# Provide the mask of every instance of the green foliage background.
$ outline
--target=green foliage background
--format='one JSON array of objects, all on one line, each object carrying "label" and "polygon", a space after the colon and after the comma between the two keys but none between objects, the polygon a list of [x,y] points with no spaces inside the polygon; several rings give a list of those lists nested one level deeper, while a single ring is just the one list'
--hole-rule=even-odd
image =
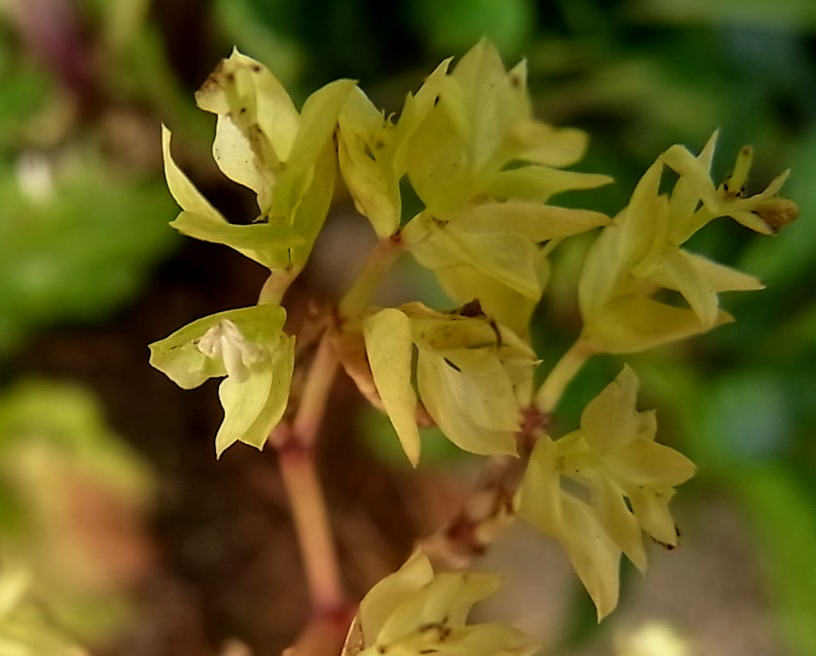
[{"label": "green foliage background", "polygon": [[[752,525],[783,633],[794,654],[816,654],[816,370],[816,184],[816,5],[810,0],[559,0],[477,0],[377,2],[370,0],[183,0],[152,4],[144,0],[45,0],[37,6],[68,11],[78,28],[50,35],[24,25],[25,0],[0,4],[0,357],[0,373],[8,383],[26,374],[15,357],[40,334],[106,323],[148,291],[153,271],[173,257],[180,243],[165,225],[177,211],[164,188],[158,153],[160,121],[172,126],[199,178],[213,184],[206,163],[211,136],[209,119],[193,109],[192,92],[232,45],[261,60],[301,99],[317,86],[340,76],[357,78],[379,105],[396,107],[441,57],[462,53],[484,34],[493,39],[509,63],[526,56],[537,113],[546,121],[585,128],[593,138],[583,169],[614,174],[617,185],[586,195],[592,207],[613,214],[624,205],[637,178],[661,151],[677,141],[698,149],[715,127],[722,131],[716,175],[727,175],[730,156],[743,143],[752,143],[758,156],[750,186],[759,191],[782,168],[794,170],[785,192],[800,204],[800,219],[775,238],[759,239],[725,224],[708,231],[694,248],[763,278],[768,290],[724,300],[738,321],[690,343],[638,357],[633,364],[642,377],[646,403],[660,408],[663,440],[673,441],[700,465],[700,479],[682,492],[701,502],[712,488],[735,498]],[[579,240],[558,251],[554,277],[534,324],[544,365],[553,364],[578,331],[574,281],[587,242]],[[561,423],[573,426],[583,405],[619,370],[619,360],[600,359],[576,379],[561,409]],[[65,56],[56,60],[48,43],[62,38]],[[24,182],[44,173],[50,182],[33,189]]]}]

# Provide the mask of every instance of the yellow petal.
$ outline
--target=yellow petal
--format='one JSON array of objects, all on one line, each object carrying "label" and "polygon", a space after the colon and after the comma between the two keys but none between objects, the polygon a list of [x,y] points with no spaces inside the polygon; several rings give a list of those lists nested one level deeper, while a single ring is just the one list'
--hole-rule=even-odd
[{"label": "yellow petal", "polygon": [[588,135],[583,131],[572,128],[556,128],[536,120],[527,120],[520,122],[513,126],[509,132],[505,146],[508,154],[512,153],[512,159],[519,161],[527,161],[554,167],[565,167],[574,164],[583,158],[589,141]]},{"label": "yellow petal", "polygon": [[645,487],[638,489],[632,490],[628,495],[635,515],[643,530],[656,540],[664,544],[677,545],[677,531],[675,523],[670,513],[668,504],[675,493],[672,488],[656,488]]},{"label": "yellow petal", "polygon": [[681,293],[698,318],[705,329],[712,328],[717,318],[719,304],[716,292],[710,283],[703,277],[691,258],[680,249],[674,249],[663,254],[659,261],[650,271],[647,277],[662,287],[675,290]]},{"label": "yellow petal", "polygon": [[226,223],[224,217],[213,207],[175,163],[170,152],[171,131],[163,124],[162,129],[162,146],[166,180],[172,196],[183,210],[202,216],[207,220],[214,223]]},{"label": "yellow petal", "polygon": [[[537,304],[536,300],[527,297],[511,289],[494,278],[467,264],[443,268],[435,271],[438,282],[444,291],[456,302],[465,303],[475,298],[479,300],[484,311],[502,325],[506,326],[522,337],[527,335],[530,319]],[[539,257],[539,279],[542,290],[545,287],[549,271],[545,257]]]},{"label": "yellow petal", "polygon": [[491,349],[458,349],[454,350],[430,352],[423,350],[423,357],[437,359],[437,366],[444,379],[446,395],[454,405],[467,413],[472,422],[479,426],[495,431],[514,431],[518,429],[520,421],[520,412],[511,381],[497,353]]},{"label": "yellow petal", "polygon": [[386,645],[400,638],[432,625],[441,625],[451,628],[464,627],[466,618],[474,604],[492,595],[499,589],[500,577],[486,572],[467,571],[465,572],[443,572],[435,574],[433,578],[419,590],[408,596],[393,610],[378,633],[376,640],[378,644]]},{"label": "yellow petal", "polygon": [[559,471],[559,462],[560,454],[553,441],[548,435],[541,435],[536,442],[518,490],[515,501],[517,513],[544,534],[551,537],[557,537],[562,533],[564,522],[561,501],[561,489]]},{"label": "yellow petal", "polygon": [[434,575],[432,567],[427,557],[420,551],[416,551],[411,556],[396,572],[382,579],[368,592],[360,603],[359,616],[366,647],[374,644],[378,635],[394,611],[406,598],[415,593],[432,580]]},{"label": "yellow petal", "polygon": [[716,292],[731,291],[750,291],[764,289],[764,284],[756,277],[718,263],[699,255],[688,253],[684,253],[699,274]]},{"label": "yellow petal", "polygon": [[508,202],[502,203],[486,202],[470,206],[450,219],[456,230],[463,233],[513,233],[525,236],[533,242],[540,243],[554,238],[572,236],[597,227],[609,224],[611,220],[605,215],[594,211],[565,208],[526,202]]},{"label": "yellow petal", "polygon": [[[513,430],[498,431],[478,425],[472,419],[467,406],[461,407],[450,389],[463,383],[452,377],[462,375],[435,353],[419,349],[417,364],[417,385],[420,397],[428,412],[448,439],[464,450],[481,455],[516,455],[516,444],[514,433],[520,420],[520,411],[516,402],[515,411],[518,417]],[[508,410],[503,410],[503,422],[508,420]]]},{"label": "yellow petal", "polygon": [[[278,161],[286,159],[298,130],[299,116],[287,92],[274,75],[258,62],[234,50],[230,57],[222,61],[216,69],[208,78],[196,94],[197,105],[203,110],[217,114],[231,114],[243,117],[241,129],[257,156],[258,150],[251,133],[261,134],[269,143]],[[265,161],[264,165],[271,165],[275,162]]]},{"label": "yellow petal", "polygon": [[[704,332],[708,329],[702,325],[692,310],[669,306],[647,298],[633,295],[619,298],[607,303],[589,318],[585,318],[585,336],[592,347],[600,352],[617,353],[634,353]],[[731,316],[720,310],[713,327],[732,321]]]},{"label": "yellow petal", "polygon": [[[434,270],[467,264],[523,295],[536,301],[540,298],[542,291],[537,270],[537,248],[531,241],[522,235],[511,233],[471,233],[458,231],[456,221],[446,225],[440,225],[423,214],[411,221],[403,232],[406,246],[419,263]],[[426,236],[420,238],[422,227]]]},{"label": "yellow petal", "polygon": [[307,169],[313,166],[314,162],[334,133],[340,112],[357,85],[354,81],[340,79],[323,86],[308,97],[304,104],[301,112],[299,128],[286,161],[287,168]]},{"label": "yellow petal", "polygon": [[563,535],[559,538],[575,570],[593,601],[596,607],[598,622],[607,616],[617,605],[619,594],[620,549],[607,534],[601,526],[591,507],[579,500],[565,494],[563,497],[565,525]]},{"label": "yellow petal", "polygon": [[273,270],[286,268],[289,263],[289,251],[294,247],[304,243],[302,236],[290,226],[280,223],[264,223],[244,225],[231,224],[223,220],[215,220],[204,215],[191,212],[182,212],[170,225],[181,233],[194,238],[209,242],[222,244],[233,248],[245,256]]},{"label": "yellow petal", "polygon": [[413,349],[411,324],[407,316],[397,309],[385,309],[365,320],[363,329],[369,361],[375,384],[385,409],[396,431],[406,455],[412,465],[416,466],[419,460],[421,444],[416,419],[417,398],[411,382]]},{"label": "yellow petal", "polygon": [[568,171],[541,165],[531,165],[503,171],[496,174],[483,191],[493,197],[504,199],[512,199],[545,202],[555,195],[564,191],[592,189],[612,183],[614,179],[607,175]]},{"label": "yellow petal", "polygon": [[259,210],[264,213],[268,208],[271,197],[271,191],[274,180],[274,171],[270,168],[265,168],[262,163],[256,157],[249,142],[243,132],[235,125],[230,114],[219,114],[216,125],[216,133],[213,145],[213,156],[220,170],[230,179],[255,191],[258,201]]},{"label": "yellow petal", "polygon": [[251,376],[245,382],[239,382],[231,376],[224,380],[219,387],[219,398],[224,409],[225,416],[216,436],[215,445],[217,457],[220,457],[224,450],[238,440],[262,450],[269,435],[280,420],[286,408],[294,363],[294,337],[282,336],[279,345],[272,353],[269,361],[253,368]]},{"label": "yellow petal", "polygon": [[389,237],[400,226],[401,200],[394,160],[393,145],[395,130],[359,88],[350,94],[339,118],[338,151],[340,167],[344,180],[354,201],[356,210],[370,220],[378,236],[382,238]]},{"label": "yellow petal", "polygon": [[191,389],[203,383],[207,378],[226,375],[226,369],[221,361],[207,356],[197,347],[198,342],[208,330],[223,320],[229,320],[236,325],[245,340],[254,344],[275,344],[286,318],[285,310],[279,306],[263,305],[225,311],[199,319],[177,330],[169,336],[149,345],[151,354],[150,364],[164,373],[179,386],[185,389]]},{"label": "yellow petal", "polygon": [[638,439],[625,446],[618,452],[610,455],[606,460],[606,467],[609,474],[629,489],[645,487],[660,488],[670,488],[685,482],[695,474],[696,467],[688,458],[674,449],[650,440]]},{"label": "yellow petal", "polygon": [[593,491],[593,506],[600,522],[610,537],[641,572],[646,572],[647,558],[642,536],[642,528],[626,504],[621,490],[605,478],[600,478],[595,484]]},{"label": "yellow petal", "polygon": [[637,376],[627,364],[613,382],[606,386],[585,408],[581,417],[581,429],[586,440],[593,449],[602,453],[619,449],[641,435],[642,419],[636,409],[637,394],[639,385]]},{"label": "yellow petal", "polygon": [[416,94],[408,94],[395,129],[394,140],[396,144],[394,152],[394,170],[397,176],[401,177],[408,169],[409,146],[411,142],[411,137],[436,104],[441,89],[448,85],[447,71],[453,58],[448,58],[440,63],[423,84]]}]

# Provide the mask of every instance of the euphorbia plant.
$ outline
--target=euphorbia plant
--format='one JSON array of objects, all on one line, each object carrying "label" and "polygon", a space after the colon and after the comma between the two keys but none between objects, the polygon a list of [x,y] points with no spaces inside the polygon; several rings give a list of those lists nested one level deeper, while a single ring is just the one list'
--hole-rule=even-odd
[{"label": "euphorbia plant", "polygon": [[[298,112],[280,83],[261,64],[236,52],[222,62],[197,94],[198,106],[218,116],[213,154],[222,173],[256,193],[258,212],[249,225],[231,224],[206,200],[171,159],[169,130],[163,136],[166,177],[171,192],[183,211],[171,225],[189,236],[230,246],[270,270],[256,305],[201,318],[151,346],[151,362],[185,389],[212,377],[226,377],[218,391],[226,415],[216,438],[216,455],[236,442],[276,448],[298,533],[315,616],[295,647],[297,653],[338,653],[349,625],[346,654],[529,654],[536,645],[507,624],[465,624],[471,605],[494,592],[497,579],[465,568],[510,523],[520,517],[562,544],[603,619],[617,605],[620,556],[624,553],[642,571],[647,564],[643,533],[671,547],[678,537],[668,505],[676,487],[694,475],[694,465],[678,452],[657,442],[656,413],[637,411],[638,376],[629,365],[584,408],[579,428],[559,438],[548,434],[549,419],[568,384],[590,356],[601,353],[628,354],[702,333],[732,319],[717,304],[720,291],[761,289],[758,279],[684,250],[685,241],[714,218],[728,215],[758,233],[772,233],[796,216],[796,205],[778,196],[785,174],[757,196],[745,196],[744,185],[753,155],[748,147],[740,151],[733,174],[719,186],[709,178],[716,133],[697,156],[677,144],[659,156],[637,185],[628,204],[614,219],[594,211],[562,207],[552,200],[561,192],[590,189],[612,182],[608,176],[565,170],[583,157],[588,138],[580,130],[552,127],[533,118],[523,61],[507,72],[491,43],[482,41],[456,63],[442,61],[394,119],[375,107],[354,82],[340,79],[313,93]],[[351,376],[365,397],[388,415],[411,465],[421,460],[420,427],[435,424],[459,448],[488,457],[491,474],[449,526],[422,540],[402,570],[378,583],[359,605],[345,594],[312,456],[329,390],[340,367]],[[379,241],[346,294],[303,327],[319,346],[305,362],[295,357],[297,336],[285,333],[284,293],[305,265],[329,210],[338,170],[360,214],[368,219]],[[528,323],[547,286],[550,253],[568,237],[601,228],[581,272],[578,299],[584,326],[573,345],[536,390],[533,375],[539,363],[529,341]],[[431,309],[419,301],[386,308],[372,306],[371,297],[392,265],[406,253],[431,270],[452,300],[449,309]],[[424,206],[415,216],[404,216],[401,190],[406,179]],[[671,192],[660,189],[666,168],[677,174]]]}]

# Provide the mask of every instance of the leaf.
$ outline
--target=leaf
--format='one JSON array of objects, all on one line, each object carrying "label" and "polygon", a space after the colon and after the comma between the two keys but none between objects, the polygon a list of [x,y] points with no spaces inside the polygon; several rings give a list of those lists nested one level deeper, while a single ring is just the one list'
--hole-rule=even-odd
[{"label": "leaf", "polygon": [[788,470],[777,462],[765,464],[730,466],[727,473],[729,482],[744,500],[746,511],[753,520],[759,537],[757,548],[765,555],[760,560],[770,578],[774,612],[789,643],[799,654],[816,655],[816,627],[812,620],[816,613],[816,600],[812,592],[816,583],[816,569],[813,555],[816,551],[816,524],[813,513],[813,494]]}]

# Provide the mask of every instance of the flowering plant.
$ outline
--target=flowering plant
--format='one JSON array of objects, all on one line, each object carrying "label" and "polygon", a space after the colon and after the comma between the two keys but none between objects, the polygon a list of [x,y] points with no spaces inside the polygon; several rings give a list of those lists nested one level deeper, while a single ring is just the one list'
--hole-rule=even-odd
[{"label": "flowering plant", "polygon": [[[615,217],[556,204],[560,192],[593,189],[612,181],[607,175],[566,170],[586,152],[587,136],[579,130],[553,127],[535,119],[527,91],[524,61],[507,71],[492,44],[483,40],[457,62],[443,61],[407,100],[397,119],[384,115],[351,80],[336,81],[312,94],[299,113],[280,83],[261,64],[237,52],[222,62],[196,95],[200,108],[218,115],[213,155],[223,174],[256,193],[258,213],[250,225],[231,224],[210,204],[172,160],[168,129],[163,138],[167,183],[182,211],[172,225],[184,234],[230,246],[270,270],[257,305],[201,318],[151,346],[151,363],[185,389],[212,377],[226,376],[218,392],[226,415],[216,438],[217,456],[237,441],[276,448],[302,547],[315,618],[294,647],[296,653],[339,652],[347,623],[354,616],[345,654],[530,654],[534,644],[509,625],[465,624],[470,606],[494,592],[499,580],[486,573],[445,570],[465,567],[513,520],[521,518],[560,542],[603,619],[618,604],[620,555],[625,554],[641,571],[647,567],[643,533],[668,546],[676,545],[677,532],[668,506],[677,486],[694,475],[694,465],[682,454],[658,442],[656,413],[637,411],[638,377],[629,365],[583,409],[579,428],[555,439],[547,431],[565,388],[589,357],[599,353],[629,354],[705,332],[733,319],[719,308],[719,292],[761,289],[758,279],[682,249],[687,239],[715,218],[728,216],[757,233],[771,234],[796,217],[796,204],[778,195],[787,174],[782,174],[757,196],[744,194],[753,152],[741,149],[732,175],[719,186],[709,178],[717,133],[696,156],[680,144],[668,148],[644,174],[627,205]],[[367,399],[387,414],[409,462],[416,467],[421,457],[420,426],[435,425],[461,449],[486,456],[499,473],[474,493],[483,500],[462,510],[472,544],[458,544],[450,531],[425,539],[400,571],[378,583],[358,606],[344,593],[312,454],[333,377],[342,367]],[[305,326],[318,344],[312,358],[294,358],[297,335],[287,333],[284,293],[303,268],[329,211],[338,171],[359,213],[369,221],[378,241],[349,291]],[[534,374],[540,364],[530,343],[529,320],[547,288],[551,254],[564,239],[600,228],[582,269],[578,292],[583,327],[574,344],[536,388]],[[406,253],[433,272],[452,303],[441,311],[416,302],[385,308],[372,306],[372,294],[393,264]],[[424,206],[414,216],[405,216],[402,193],[407,182]],[[667,193],[660,185],[667,169],[677,180]]]}]

